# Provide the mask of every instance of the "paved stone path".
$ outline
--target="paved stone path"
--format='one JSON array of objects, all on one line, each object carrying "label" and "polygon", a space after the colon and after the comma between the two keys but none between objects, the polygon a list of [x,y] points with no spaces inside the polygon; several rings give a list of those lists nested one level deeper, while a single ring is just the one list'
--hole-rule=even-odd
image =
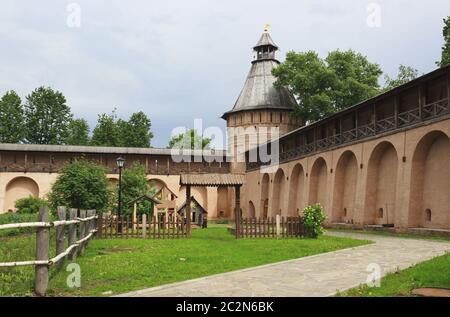
[{"label": "paved stone path", "polygon": [[369,264],[376,263],[381,267],[383,276],[389,272],[410,267],[415,264],[450,252],[450,242],[389,237],[376,235],[338,232],[330,232],[329,235],[364,239],[374,241],[374,244],[301,258],[217,275],[152,288],[124,294],[118,296],[135,297],[163,297],[167,296],[180,297],[192,296],[199,297],[205,296],[222,297],[252,297],[256,296],[279,297],[291,296],[295,297],[308,296],[332,296],[338,291],[343,291],[366,282],[369,273],[367,269]]}]

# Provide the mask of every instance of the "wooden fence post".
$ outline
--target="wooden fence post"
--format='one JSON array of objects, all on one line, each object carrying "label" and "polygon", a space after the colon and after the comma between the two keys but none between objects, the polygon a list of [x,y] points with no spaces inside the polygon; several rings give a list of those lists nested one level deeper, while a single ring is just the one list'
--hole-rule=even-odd
[{"label": "wooden fence post", "polygon": [[[101,215],[98,215],[98,218],[93,220],[92,224],[93,230],[97,230],[94,235],[94,237],[97,237],[98,236],[99,228],[99,220]],[[97,211],[95,210],[93,210],[93,216],[96,216],[97,215]]]},{"label": "wooden fence post", "polygon": [[[104,221],[103,214],[99,214],[96,222],[95,223],[95,228],[97,231],[96,236],[98,237],[96,238],[102,239],[103,235],[103,229],[104,223],[107,224],[107,223],[108,222]],[[106,225],[105,227],[105,232],[106,230]]]},{"label": "wooden fence post", "polygon": [[[79,238],[80,240],[84,238],[86,235],[86,222],[84,221],[80,221],[79,232]],[[82,256],[84,253],[85,244],[84,242],[80,244],[78,251],[78,255]],[[79,214],[79,218],[82,219],[86,218],[86,210],[80,210]]]},{"label": "wooden fence post", "polygon": [[[77,240],[77,224],[70,224],[68,227],[68,243],[69,247],[75,244]],[[77,249],[78,248],[74,248],[70,253],[67,258],[71,261],[73,261],[76,259]],[[69,220],[76,220],[77,216],[77,209],[71,209],[70,211]]]},{"label": "wooden fence post", "polygon": [[[93,229],[93,220],[90,220],[86,222],[85,235],[86,236],[88,236],[91,232]],[[94,211],[92,210],[88,210],[86,215],[88,218],[93,216],[94,215]],[[87,247],[91,239],[88,239],[85,243],[85,247]]]},{"label": "wooden fence post", "polygon": [[276,235],[277,239],[279,238],[280,234],[280,219],[281,221],[280,215],[277,214],[276,217]]},{"label": "wooden fence post", "polygon": [[146,214],[143,214],[142,217],[142,238],[145,239],[146,237],[146,228],[147,218]]},{"label": "wooden fence post", "polygon": [[[36,229],[36,261],[49,261],[49,228],[45,227],[43,228],[41,227]],[[35,291],[36,295],[41,296],[45,296],[48,285],[48,269],[49,271],[48,263],[44,264],[40,264],[35,266]],[[38,222],[49,222],[49,214],[48,207],[41,207],[39,211]]]},{"label": "wooden fence post", "polygon": [[[63,225],[61,226],[56,227],[56,255],[58,255],[64,252],[65,252],[65,226]],[[66,219],[66,207],[61,206],[57,208],[57,216],[59,221],[65,221]],[[56,265],[57,269],[59,270],[63,267],[65,259],[66,258],[62,258]]]}]

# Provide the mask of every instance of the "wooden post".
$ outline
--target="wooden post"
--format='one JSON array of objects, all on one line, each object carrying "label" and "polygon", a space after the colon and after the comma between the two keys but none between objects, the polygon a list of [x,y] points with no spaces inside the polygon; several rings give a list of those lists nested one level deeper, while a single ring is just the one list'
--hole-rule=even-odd
[{"label": "wooden post", "polygon": [[398,128],[399,124],[399,118],[398,120],[399,110],[399,96],[397,93],[394,97],[394,112],[395,128]]},{"label": "wooden post", "polygon": [[[102,215],[98,215],[100,216],[96,219],[93,219],[92,222],[92,230],[97,230],[97,231],[93,236],[93,237],[97,237],[99,233],[99,221]],[[93,217],[97,215],[97,211],[96,210],[92,210]]]},{"label": "wooden post", "polygon": [[277,239],[279,238],[280,234],[280,216],[278,213],[276,216],[276,235]]},{"label": "wooden post", "polygon": [[[83,239],[86,235],[86,222],[82,221],[80,222],[79,231],[79,236],[80,240]],[[78,255],[80,255],[80,256],[84,254],[85,243],[84,242],[79,246],[78,251]],[[86,210],[80,210],[79,214],[79,218],[82,219],[86,218]]]},{"label": "wooden post", "polygon": [[186,224],[187,226],[186,231],[188,238],[191,234],[191,186],[189,185],[187,185],[186,190],[186,218],[187,222]]},{"label": "wooden post", "polygon": [[[94,220],[89,220],[87,223],[86,227],[85,231],[86,230],[85,236],[89,235],[93,229],[94,225]],[[94,211],[92,210],[88,210],[87,213],[87,217],[91,217],[94,216]],[[85,247],[87,247],[90,241],[90,239],[88,239],[85,244]]]},{"label": "wooden post", "polygon": [[424,97],[424,93],[423,84],[419,84],[418,89],[418,98],[419,116],[422,121],[423,119],[423,107],[425,104]]},{"label": "wooden post", "polygon": [[[65,252],[64,236],[65,230],[65,225],[56,227],[56,255],[58,255],[64,252]],[[66,208],[61,206],[57,208],[57,214],[58,220],[62,221],[66,220]],[[56,264],[57,269],[61,269],[63,266],[65,258],[63,258],[57,263]]]},{"label": "wooden post", "polygon": [[235,223],[236,237],[237,239],[240,238],[240,219],[241,221],[240,213],[241,215],[240,208],[240,186],[235,186]]},{"label": "wooden post", "polygon": [[[77,242],[77,225],[75,224],[70,224],[68,227],[68,243],[69,247]],[[71,209],[70,212],[69,219],[72,220],[76,220],[77,216],[77,209]],[[74,261],[76,257],[76,247],[68,256],[69,261]]]},{"label": "wooden post", "polygon": [[127,216],[126,219],[126,239],[130,238],[129,237],[129,216]]},{"label": "wooden post", "polygon": [[142,217],[142,238],[145,239],[146,237],[146,228],[147,218],[146,214],[143,214]]},{"label": "wooden post", "polygon": [[[49,228],[43,227],[45,228],[37,228],[36,233],[36,261],[49,261]],[[37,296],[45,296],[48,285],[48,271],[49,269],[48,264],[35,265],[35,292]],[[48,207],[41,207],[39,211],[38,222],[49,222],[49,214]]]},{"label": "wooden post", "polygon": [[133,213],[132,218],[132,232],[135,232],[136,228],[137,212],[137,203],[134,203]]}]

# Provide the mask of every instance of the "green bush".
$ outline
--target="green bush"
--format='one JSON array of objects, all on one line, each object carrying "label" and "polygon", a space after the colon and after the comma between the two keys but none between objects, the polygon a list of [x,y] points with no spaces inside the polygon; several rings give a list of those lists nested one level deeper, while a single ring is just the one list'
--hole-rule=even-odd
[{"label": "green bush", "polygon": [[[131,215],[134,207],[131,202],[140,197],[144,195],[152,196],[156,191],[150,188],[148,180],[146,176],[145,166],[144,166],[139,162],[134,162],[131,166],[124,168],[122,176],[122,215],[127,216]],[[137,214],[150,214],[153,209],[153,203],[146,201],[140,201],[137,206]]]},{"label": "green bush", "polygon": [[319,203],[315,205],[309,206],[304,209],[303,221],[304,225],[305,233],[306,236],[312,238],[316,238],[320,235],[323,234],[324,230],[322,225],[326,218],[326,216],[323,211],[322,207]]},{"label": "green bush", "polygon": [[15,206],[16,209],[18,214],[35,214],[39,212],[40,207],[46,206],[47,204],[48,203],[44,200],[37,197],[30,196],[30,197],[20,199],[16,201]]},{"label": "green bush", "polygon": [[48,198],[52,211],[55,211],[58,206],[66,206],[67,208],[88,209],[95,209],[99,213],[107,211],[110,206],[111,190],[106,174],[106,170],[102,167],[93,162],[81,159],[67,164],[63,167],[53,186]]}]

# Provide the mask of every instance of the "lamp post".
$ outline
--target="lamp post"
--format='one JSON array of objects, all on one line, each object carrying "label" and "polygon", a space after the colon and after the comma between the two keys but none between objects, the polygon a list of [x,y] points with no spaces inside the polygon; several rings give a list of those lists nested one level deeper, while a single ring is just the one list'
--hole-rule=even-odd
[{"label": "lamp post", "polygon": [[118,213],[117,211],[118,217],[118,225],[117,230],[120,235],[122,232],[122,225],[120,221],[121,214],[122,210],[122,181],[122,169],[124,165],[125,161],[125,159],[121,157],[120,157],[116,159],[116,163],[119,169],[119,177],[118,196]]}]

